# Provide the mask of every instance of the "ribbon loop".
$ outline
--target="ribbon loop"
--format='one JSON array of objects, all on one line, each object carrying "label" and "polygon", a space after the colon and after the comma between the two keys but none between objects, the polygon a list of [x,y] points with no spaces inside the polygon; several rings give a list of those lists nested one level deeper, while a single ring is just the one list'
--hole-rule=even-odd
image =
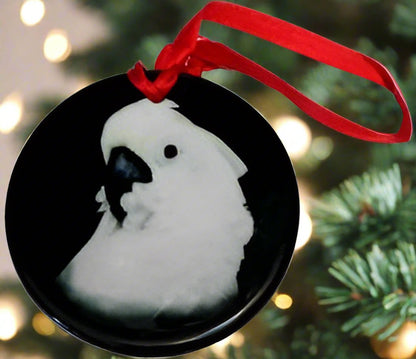
[{"label": "ribbon loop", "polygon": [[[180,32],[173,43],[165,46],[156,60],[155,69],[161,71],[155,82],[148,80],[140,63],[128,72],[129,80],[152,101],[159,102],[165,97],[175,83],[180,73],[185,73],[200,77],[202,72],[217,69],[235,70],[252,77],[283,94],[303,111],[316,120],[329,127],[349,136],[368,141],[389,143],[404,142],[410,139],[412,132],[412,123],[409,110],[398,85],[388,70],[381,64],[372,58],[302,28],[279,19],[236,4],[219,1],[214,1],[209,3],[190,20]],[[403,113],[402,123],[398,132],[393,134],[374,131],[353,122],[337,114],[313,101],[274,74],[247,58],[224,45],[210,40],[199,35],[202,20],[215,22],[258,37],[323,63],[366,79],[386,88],[393,94]]]}]

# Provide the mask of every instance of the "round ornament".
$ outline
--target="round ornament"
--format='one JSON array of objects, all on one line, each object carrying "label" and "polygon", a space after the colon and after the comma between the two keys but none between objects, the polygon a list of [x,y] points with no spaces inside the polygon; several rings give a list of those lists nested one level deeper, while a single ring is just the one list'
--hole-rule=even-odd
[{"label": "round ornament", "polygon": [[164,100],[156,103],[149,100],[123,74],[95,83],[70,97],[53,110],[33,132],[20,154],[11,177],[6,206],[6,228],[10,252],[19,276],[30,296],[44,312],[66,331],[89,343],[117,353],[136,356],[163,356],[181,354],[201,348],[229,335],[250,320],[270,298],[284,275],[293,253],[299,217],[299,204],[296,180],[288,155],[272,128],[257,111],[233,93],[209,81],[189,75],[181,75]]}]

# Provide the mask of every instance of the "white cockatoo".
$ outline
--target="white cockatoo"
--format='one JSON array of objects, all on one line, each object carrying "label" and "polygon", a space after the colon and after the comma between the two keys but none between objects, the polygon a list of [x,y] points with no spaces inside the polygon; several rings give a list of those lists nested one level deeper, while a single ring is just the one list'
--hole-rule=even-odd
[{"label": "white cockatoo", "polygon": [[157,104],[144,99],[124,107],[115,113],[107,121],[102,132],[101,145],[107,168],[106,180],[96,198],[101,204],[102,218],[94,234],[58,277],[58,281],[68,296],[85,307],[108,316],[144,316],[153,317],[165,313],[187,316],[200,311],[214,311],[237,296],[238,292],[237,274],[244,256],[244,247],[253,235],[254,224],[238,180],[247,170],[246,166],[228,146],[213,134],[197,126],[175,109],[177,105],[172,101],[166,99]]}]

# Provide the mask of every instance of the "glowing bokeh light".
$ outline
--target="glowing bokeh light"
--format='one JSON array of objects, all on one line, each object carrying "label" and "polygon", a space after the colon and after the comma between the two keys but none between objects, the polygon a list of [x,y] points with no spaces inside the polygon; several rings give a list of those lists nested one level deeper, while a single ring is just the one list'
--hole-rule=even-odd
[{"label": "glowing bokeh light", "polygon": [[281,309],[285,310],[290,308],[291,307],[293,303],[293,299],[287,294],[278,294],[276,293],[272,298],[273,303],[280,309]]},{"label": "glowing bokeh light", "polygon": [[300,206],[299,221],[299,225],[297,237],[295,246],[295,250],[298,250],[304,246],[310,239],[312,234],[313,228],[313,224],[311,218],[308,213],[304,205],[301,201]]},{"label": "glowing bokeh light", "polygon": [[15,314],[13,308],[4,307],[0,309],[0,340],[6,341],[12,339],[16,334],[18,330],[18,322]]},{"label": "glowing bokeh light", "polygon": [[209,347],[216,356],[221,357],[225,357],[226,355],[226,350],[229,345],[231,345],[235,347],[240,347],[244,344],[245,340],[245,339],[244,335],[240,332],[235,332],[235,333],[214,344]]},{"label": "glowing bokeh light", "polygon": [[370,337],[370,342],[371,346],[378,357],[383,358],[405,359],[409,358],[413,358],[416,351],[416,322],[410,321],[406,321],[402,326],[393,333],[387,338],[383,340],[379,340],[377,332],[374,336]]},{"label": "glowing bokeh light", "polygon": [[38,313],[36,314],[35,314],[32,320],[32,325],[35,331],[39,334],[44,336],[48,336],[52,335],[56,332],[56,328],[53,322],[42,313]]},{"label": "glowing bokeh light", "polygon": [[332,154],[334,146],[333,140],[330,138],[326,136],[320,136],[315,138],[314,138],[311,145],[311,151],[314,156],[319,160],[322,161],[326,159]]},{"label": "glowing bokeh light", "polygon": [[21,96],[17,93],[12,93],[6,97],[0,105],[0,132],[5,134],[9,133],[14,129],[21,119],[23,111],[23,102]]},{"label": "glowing bokeh light", "polygon": [[33,26],[37,24],[41,21],[45,14],[45,6],[42,0],[25,0],[20,9],[20,18],[23,23],[27,26]]},{"label": "glowing bokeh light", "polygon": [[234,346],[235,347],[240,347],[244,345],[245,339],[244,335],[240,332],[237,332],[231,335],[230,344]]},{"label": "glowing bokeh light", "polygon": [[306,123],[297,117],[291,116],[283,116],[285,117],[280,117],[274,120],[272,125],[282,142],[291,158],[298,159],[302,157],[308,150],[311,144],[312,137],[311,132],[309,128]]},{"label": "glowing bokeh light", "polygon": [[404,335],[403,342],[403,346],[409,350],[414,350],[416,353],[416,328],[413,324],[413,327],[409,327],[409,329],[407,329]]},{"label": "glowing bokeh light", "polygon": [[62,30],[55,30],[50,31],[47,36],[44,42],[43,51],[45,58],[49,61],[54,63],[61,62],[67,59],[67,58],[71,52],[71,45],[69,41],[66,33]]}]

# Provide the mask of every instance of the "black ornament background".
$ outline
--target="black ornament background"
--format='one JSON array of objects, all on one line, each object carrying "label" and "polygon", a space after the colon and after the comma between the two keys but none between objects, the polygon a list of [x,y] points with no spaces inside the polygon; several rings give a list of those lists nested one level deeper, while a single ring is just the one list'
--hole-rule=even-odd
[{"label": "black ornament background", "polygon": [[284,276],[292,255],[296,237],[299,214],[299,205],[296,181],[292,166],[284,148],[274,131],[258,112],[236,95],[212,82],[186,75],[181,76],[167,97],[179,105],[179,111],[197,125],[211,132],[224,141],[247,166],[248,172],[239,181],[255,223],[255,233],[245,248],[245,258],[238,273],[239,295],[237,302],[215,317],[204,321],[188,321],[184,318],[171,318],[155,327],[137,329],[135,323],[117,322],[93,315],[76,304],[68,300],[55,283],[55,279],[91,237],[101,218],[95,196],[103,183],[105,166],[100,143],[101,133],[106,120],[120,108],[144,98],[123,73],[93,84],[64,101],[45,118],[27,141],[17,161],[10,183],[6,206],[6,229],[11,255],[20,278],[29,294],[41,309],[63,328],[78,337],[102,348],[127,355],[154,356],[174,355],[195,350],[221,339],[238,329],[256,314],[269,299]]}]

